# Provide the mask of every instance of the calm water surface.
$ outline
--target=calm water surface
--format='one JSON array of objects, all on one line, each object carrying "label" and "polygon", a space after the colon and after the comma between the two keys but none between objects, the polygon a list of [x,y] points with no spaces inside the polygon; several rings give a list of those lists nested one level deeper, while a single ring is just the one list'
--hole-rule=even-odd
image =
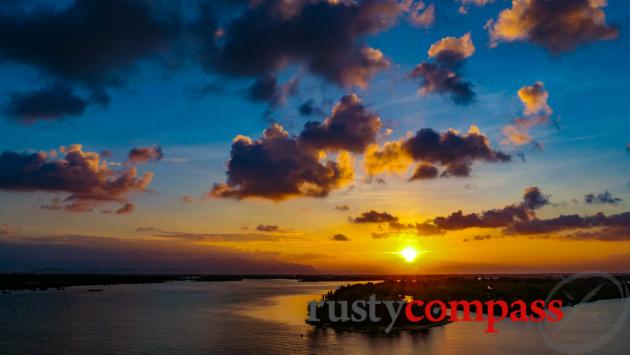
[{"label": "calm water surface", "polygon": [[[342,284],[338,282],[302,283],[291,280],[246,280],[239,282],[222,282],[206,283],[176,282],[160,284],[102,286],[103,292],[88,292],[89,287],[75,287],[60,291],[0,295],[0,354],[36,353],[41,354],[191,353],[334,354],[406,354],[415,353],[438,354],[535,354],[558,353],[544,343],[538,324],[502,322],[497,326],[499,334],[484,334],[485,323],[455,323],[412,334],[408,333],[386,336],[376,336],[356,333],[315,330],[304,323],[307,302]],[[582,305],[568,310],[571,322],[564,322],[542,330],[559,344],[572,346],[586,343],[606,333],[618,317],[623,303],[619,299]],[[612,339],[592,353],[603,354],[630,354],[630,322],[626,321]]]}]

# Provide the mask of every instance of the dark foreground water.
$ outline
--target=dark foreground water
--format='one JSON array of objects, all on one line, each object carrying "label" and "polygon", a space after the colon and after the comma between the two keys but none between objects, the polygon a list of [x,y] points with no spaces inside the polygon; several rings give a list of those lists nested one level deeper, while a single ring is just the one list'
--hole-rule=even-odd
[{"label": "dark foreground water", "polygon": [[[366,334],[315,330],[304,323],[307,302],[342,283],[301,283],[291,280],[248,280],[239,282],[222,282],[206,283],[176,282],[161,284],[122,285],[102,287],[103,292],[88,292],[91,287],[75,287],[60,291],[0,295],[0,354],[107,354],[130,353],[156,354],[167,353],[260,353],[279,354],[286,353],[309,354],[397,354],[416,353],[439,354],[536,354],[572,352],[605,342],[603,346],[591,351],[597,354],[630,354],[630,322],[619,319],[624,303],[620,300],[601,301],[565,310],[568,321],[549,327],[528,323],[501,322],[497,327],[499,334],[484,334],[485,323],[455,323],[412,334],[408,333],[386,336],[371,336]],[[619,330],[614,329],[614,323],[621,324]]]}]

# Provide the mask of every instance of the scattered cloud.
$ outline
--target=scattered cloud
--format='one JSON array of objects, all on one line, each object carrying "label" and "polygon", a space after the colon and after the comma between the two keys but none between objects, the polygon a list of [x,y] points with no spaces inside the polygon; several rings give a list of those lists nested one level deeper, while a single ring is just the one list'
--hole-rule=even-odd
[{"label": "scattered cloud", "polygon": [[451,176],[469,176],[472,168],[472,164],[476,161],[497,162],[507,162],[511,160],[511,156],[500,151],[493,150],[487,137],[481,133],[476,126],[471,126],[467,134],[462,134],[454,130],[450,130],[440,133],[428,128],[421,129],[414,135],[398,141],[384,143],[382,147],[373,146],[367,150],[365,158],[365,166],[368,173],[373,174],[384,172],[397,173],[405,170],[416,161],[420,163],[411,179],[437,177],[435,164],[444,168],[440,176],[444,177]]},{"label": "scattered cloud", "polygon": [[83,98],[74,93],[72,88],[62,83],[56,83],[49,86],[36,90],[28,92],[20,92],[14,91],[9,94],[9,98],[2,112],[6,116],[17,120],[23,123],[28,124],[34,123],[38,121],[54,121],[73,116],[80,116],[85,110],[90,103],[89,100]]},{"label": "scattered cloud", "polygon": [[408,77],[421,79],[419,92],[422,96],[432,93],[450,95],[451,99],[456,103],[465,105],[470,103],[475,99],[475,94],[472,89],[472,84],[464,80],[458,72],[461,68],[464,59],[471,56],[476,51],[469,32],[459,38],[453,37],[446,37],[435,43],[431,46],[428,52],[429,57],[435,59],[432,61],[425,61],[417,65],[410,73]]},{"label": "scattered cloud", "polygon": [[513,235],[540,235],[578,229],[598,228],[597,227],[617,229],[630,227],[630,212],[627,212],[619,214],[606,216],[602,213],[589,216],[569,215],[561,215],[557,217],[548,219],[532,219],[528,221],[521,221],[510,226],[504,231],[508,234]]},{"label": "scattered cloud", "polygon": [[535,211],[545,206],[550,205],[549,196],[542,193],[538,187],[529,187],[524,190],[522,202],[506,206],[502,208],[487,210],[480,213],[475,213],[465,214],[461,211],[454,212],[447,216],[442,216],[436,217],[431,221],[424,223],[425,228],[436,228],[443,231],[461,230],[471,228],[493,228],[508,227],[518,222],[527,222],[535,219]]},{"label": "scattered cloud", "polygon": [[185,195],[181,197],[180,201],[183,203],[189,204],[193,203],[193,197],[189,195]]},{"label": "scattered cloud", "polygon": [[429,57],[433,58],[442,63],[446,63],[455,64],[473,55],[476,49],[472,41],[470,31],[461,37],[445,37],[430,46],[428,53]]},{"label": "scattered cloud", "polygon": [[348,205],[339,205],[334,207],[335,210],[345,212],[350,210],[348,209],[350,209]]},{"label": "scattered cloud", "polygon": [[104,203],[112,202],[122,205],[122,212],[127,212],[131,210],[129,199],[131,194],[137,192],[146,192],[154,174],[147,172],[139,176],[134,166],[118,171],[111,170],[107,162],[102,160],[98,153],[83,151],[83,147],[79,144],[59,148],[62,157],[58,157],[56,152],[21,153],[6,151],[0,154],[0,190],[25,192],[34,191],[42,191],[56,193],[65,193],[69,195],[62,199],[56,198],[42,208],[57,209],[75,212],[81,212],[90,211],[94,206]]},{"label": "scattered cloud", "polygon": [[435,5],[431,4],[427,6],[424,1],[408,0],[403,0],[400,5],[403,11],[407,16],[407,20],[412,26],[426,28],[430,28],[435,22]]},{"label": "scattered cloud", "polygon": [[158,144],[150,147],[137,147],[133,148],[129,151],[127,159],[129,163],[136,164],[141,164],[146,163],[152,161],[157,161],[162,160],[164,156],[162,148]]},{"label": "scattered cloud", "polygon": [[588,204],[607,204],[616,205],[623,201],[623,199],[613,196],[609,191],[605,191],[605,192],[597,194],[589,193],[584,196],[584,202]]},{"label": "scattered cloud", "polygon": [[369,210],[371,211],[363,212],[360,216],[352,218],[353,217],[349,218],[352,223],[362,224],[365,223],[385,223],[396,222],[398,221],[398,217],[392,215],[386,212],[380,212],[373,210]]},{"label": "scattered cloud", "polygon": [[596,41],[616,39],[618,35],[618,28],[606,24],[606,16],[603,9],[608,3],[604,0],[557,0],[553,1],[541,0],[513,0],[511,8],[501,11],[496,21],[491,19],[486,26],[489,32],[493,47],[502,42],[526,41],[542,46],[554,54],[573,50],[580,45]]},{"label": "scattered cloud", "polygon": [[261,224],[254,228],[258,231],[263,232],[286,232],[277,225],[265,225]]},{"label": "scattered cloud", "polygon": [[504,144],[512,144],[518,146],[531,143],[538,147],[543,147],[540,143],[536,142],[530,134],[529,130],[534,127],[550,122],[550,118],[553,112],[552,108],[548,104],[549,93],[544,87],[544,82],[539,81],[529,86],[523,86],[517,93],[519,98],[523,105],[523,112],[525,116],[515,119],[512,124],[507,125],[502,128],[502,132],[505,138],[501,143]]},{"label": "scattered cloud", "polygon": [[461,4],[457,11],[461,14],[467,14],[469,9],[470,5],[474,5],[478,7],[481,7],[493,2],[495,1],[493,0],[456,0]]},{"label": "scattered cloud", "polygon": [[332,236],[331,240],[335,241],[339,241],[344,242],[350,241],[350,238],[343,234],[336,234]]}]

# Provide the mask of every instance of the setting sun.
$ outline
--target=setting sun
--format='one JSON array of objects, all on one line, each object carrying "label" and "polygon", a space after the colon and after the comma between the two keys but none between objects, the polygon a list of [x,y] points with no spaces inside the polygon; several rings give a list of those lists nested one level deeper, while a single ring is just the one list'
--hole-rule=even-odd
[{"label": "setting sun", "polygon": [[400,251],[400,255],[405,259],[405,261],[410,263],[414,261],[417,257],[419,253],[416,249],[410,246],[407,247]]}]

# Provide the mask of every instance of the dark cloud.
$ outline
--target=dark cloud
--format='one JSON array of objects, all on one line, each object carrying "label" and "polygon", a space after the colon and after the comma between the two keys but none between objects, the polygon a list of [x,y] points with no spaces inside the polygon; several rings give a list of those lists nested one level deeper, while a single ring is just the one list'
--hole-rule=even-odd
[{"label": "dark cloud", "polygon": [[460,72],[464,59],[472,56],[475,50],[470,34],[468,33],[459,38],[455,37],[446,37],[435,43],[429,48],[428,53],[429,57],[433,58],[433,61],[426,61],[419,64],[413,69],[409,75],[412,78],[421,78],[420,94],[425,95],[431,93],[449,95],[455,103],[464,105],[473,102],[476,95],[472,89],[473,85],[462,78]]},{"label": "dark cloud", "polygon": [[601,213],[590,216],[568,215],[561,215],[557,217],[548,219],[533,219],[529,221],[520,222],[513,225],[506,229],[506,233],[516,235],[522,235],[543,234],[574,229],[601,227],[622,228],[630,227],[630,212],[623,212],[625,213],[607,216]]},{"label": "dark cloud", "polygon": [[[321,0],[284,1],[280,0],[247,1],[243,0],[226,1],[160,2],[137,0],[120,0],[113,3],[107,0],[77,0],[69,4],[21,6],[17,1],[0,8],[0,58],[32,67],[49,78],[83,89],[90,93],[90,102],[109,104],[109,90],[126,85],[131,75],[144,63],[155,63],[166,73],[193,66],[201,67],[209,73],[225,79],[252,80],[248,98],[278,104],[294,91],[296,81],[278,84],[275,77],[288,67],[297,67],[339,86],[365,88],[377,72],[388,67],[391,62],[378,50],[365,45],[366,37],[385,30],[395,24],[402,10],[396,0],[376,0],[332,2]],[[67,94],[62,103],[41,106],[36,113],[46,119],[81,114],[87,104],[86,99],[81,106],[75,97]]]},{"label": "dark cloud", "polygon": [[303,116],[310,116],[319,115],[323,116],[325,114],[322,108],[317,106],[316,105],[314,100],[313,99],[309,99],[301,104],[298,109],[299,113]]},{"label": "dark cloud", "polygon": [[0,12],[0,57],[14,61],[28,64],[57,79],[80,84],[88,89],[102,102],[108,101],[104,88],[125,84],[126,76],[141,60],[167,54],[170,49],[174,48],[174,41],[183,36],[181,25],[182,18],[176,10],[150,2],[130,0],[118,0],[115,5],[106,0],[77,0],[68,6],[57,9],[38,5],[32,11],[26,11],[15,8]]},{"label": "dark cloud", "polygon": [[262,232],[278,232],[282,230],[276,225],[261,225],[263,224],[256,226],[256,230]]},{"label": "dark cloud", "polygon": [[538,187],[527,187],[525,191],[523,198],[523,205],[532,210],[538,209],[546,205],[550,204],[549,195],[544,195]]},{"label": "dark cloud", "polygon": [[417,166],[414,173],[410,179],[411,180],[415,180],[432,179],[437,177],[439,172],[438,173],[438,169],[434,166],[430,164],[425,163],[421,163],[417,165]]},{"label": "dark cloud", "polygon": [[508,227],[520,222],[528,222],[535,218],[535,210],[550,204],[548,197],[542,194],[539,188],[535,187],[529,187],[525,189],[522,202],[497,209],[486,210],[480,213],[476,213],[464,214],[461,210],[444,217],[437,217],[433,219],[432,224],[436,227],[444,231],[451,230],[458,230],[470,228],[489,228]]},{"label": "dark cloud", "polygon": [[335,208],[334,209],[338,211],[344,211],[342,212],[349,211],[349,209],[350,209],[348,205],[338,205],[340,206],[335,206]]},{"label": "dark cloud", "polygon": [[623,199],[613,196],[609,191],[605,191],[605,192],[597,194],[589,193],[584,196],[584,202],[588,204],[609,204],[616,205],[623,201]]},{"label": "dark cloud", "polygon": [[218,47],[210,63],[212,69],[229,75],[247,77],[259,77],[280,71],[290,65],[299,64],[304,66],[311,72],[331,82],[346,87],[366,87],[372,76],[378,71],[389,66],[389,62],[380,51],[366,46],[362,41],[366,36],[385,30],[395,23],[401,10],[395,0],[368,0],[360,2],[298,1],[289,2],[276,0],[259,2],[245,10],[242,14],[224,26],[225,34],[221,39],[222,45]]},{"label": "dark cloud", "polygon": [[433,172],[431,168],[438,164],[445,168],[440,176],[469,176],[474,161],[499,162],[507,162],[511,160],[511,155],[492,149],[488,138],[473,126],[465,135],[452,130],[440,133],[428,128],[421,129],[414,135],[399,141],[387,142],[381,148],[368,150],[365,159],[366,170],[371,174],[375,174],[385,171],[396,172],[405,171],[409,165],[415,162],[420,162],[420,174],[426,173],[425,177],[432,176]]},{"label": "dark cloud", "polygon": [[382,126],[380,118],[375,114],[366,109],[357,95],[351,94],[345,96],[333,107],[331,115],[322,122],[313,121],[307,122],[299,136],[300,141],[316,149],[329,150],[343,150],[355,153],[362,153],[369,144],[375,143],[376,137]]},{"label": "dark cloud", "polygon": [[[334,107],[331,114],[322,122],[307,122],[298,137],[292,137],[277,123],[265,130],[262,138],[257,140],[238,135],[233,142],[227,172],[228,178],[226,183],[215,184],[208,196],[213,197],[231,197],[235,198],[260,197],[275,200],[281,200],[293,196],[325,197],[332,190],[348,184],[353,176],[349,153],[362,153],[369,145],[374,143],[381,126],[380,117],[365,109],[357,95],[351,94],[343,97]],[[321,151],[338,151],[336,160],[321,161]]]},{"label": "dark cloud", "polygon": [[630,154],[630,143],[628,143],[625,148],[627,153],[628,151]]},{"label": "dark cloud", "polygon": [[421,83],[420,92],[423,95],[433,93],[449,95],[455,103],[465,105],[470,103],[475,100],[475,95],[472,84],[461,77],[457,72],[445,65],[438,63],[422,62],[415,67],[410,74],[410,78],[418,78],[422,79]]},{"label": "dark cloud", "polygon": [[273,106],[279,105],[285,103],[288,97],[295,95],[297,92],[299,81],[295,79],[290,80],[283,84],[279,84],[276,77],[268,75],[256,80],[250,87],[248,91],[248,97],[253,101],[257,101],[266,102]]},{"label": "dark cloud", "polygon": [[57,153],[19,153],[7,151],[0,154],[0,190],[11,191],[38,191],[68,193],[67,197],[62,200],[54,198],[51,203],[41,207],[51,209],[61,209],[74,212],[90,211],[97,204],[108,202],[114,202],[122,205],[122,211],[126,211],[130,194],[136,192],[146,192],[154,174],[148,172],[139,177],[135,167],[130,167],[120,171],[113,171],[106,162],[102,160],[98,153],[90,152],[83,152],[81,144],[59,149],[64,157],[56,158]]},{"label": "dark cloud", "polygon": [[305,147],[298,139],[290,137],[279,124],[275,124],[266,129],[261,139],[253,140],[247,137],[239,136],[233,141],[232,148],[227,166],[227,183],[214,184],[212,189],[207,195],[211,197],[240,199],[250,197],[259,197],[274,200],[281,200],[294,196],[324,197],[332,190],[347,184],[353,176],[351,167],[340,159],[333,161],[320,162],[319,151]]},{"label": "dark cloud", "polygon": [[493,150],[490,146],[488,139],[483,135],[474,132],[468,134],[462,135],[450,130],[443,133],[439,133],[429,128],[425,128],[418,131],[415,135],[403,142],[403,149],[416,161],[432,163],[438,163],[446,167],[445,175],[464,176],[468,176],[470,172],[473,161],[478,160],[490,162],[506,162],[511,160],[510,156],[502,152]]},{"label": "dark cloud", "polygon": [[630,241],[630,228],[626,227],[620,228],[602,228],[595,231],[578,231],[571,233],[566,234],[561,236],[562,239],[570,240],[583,241],[595,240],[600,241]]},{"label": "dark cloud", "polygon": [[164,158],[163,149],[159,145],[155,145],[150,147],[136,147],[130,150],[127,157],[128,162],[135,164],[146,163],[152,161],[158,161]]},{"label": "dark cloud", "polygon": [[353,218],[349,219],[354,223],[383,223],[398,222],[398,217],[392,215],[386,212],[380,212],[373,210],[367,212],[363,212],[360,216]]},{"label": "dark cloud", "polygon": [[38,90],[27,92],[11,92],[3,110],[4,115],[18,120],[24,123],[33,123],[39,120],[46,121],[52,121],[61,119],[72,116],[77,116],[81,115],[89,104],[89,101],[75,94],[70,86],[60,83],[56,83]]},{"label": "dark cloud", "polygon": [[341,241],[345,242],[350,241],[350,238],[343,234],[336,234],[332,236],[331,240],[336,241]]},{"label": "dark cloud", "polygon": [[494,238],[490,235],[477,235],[470,239],[467,238],[463,240],[465,241],[463,242],[474,241],[483,241],[488,240]]},{"label": "dark cloud", "polygon": [[616,39],[618,35],[618,29],[605,23],[606,16],[603,9],[606,5],[606,1],[583,0],[515,0],[512,4],[512,8],[501,11],[496,21],[490,21],[487,26],[494,46],[500,41],[527,41],[544,47],[553,53],[569,51],[580,45],[595,41]]}]

